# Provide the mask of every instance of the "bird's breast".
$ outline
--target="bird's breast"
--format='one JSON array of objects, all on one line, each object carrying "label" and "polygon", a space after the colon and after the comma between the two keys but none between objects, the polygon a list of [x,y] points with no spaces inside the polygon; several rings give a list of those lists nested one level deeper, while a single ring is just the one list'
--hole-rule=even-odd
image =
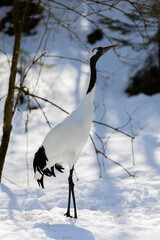
[{"label": "bird's breast", "polygon": [[48,159],[52,159],[52,162],[56,162],[59,161],[58,158],[60,155],[62,159],[66,154],[75,153],[75,154],[81,152],[82,149],[86,143],[87,140],[89,135],[90,130],[93,117],[93,101],[87,96],[88,98],[83,101],[82,102],[79,107],[72,112],[69,116],[56,126],[50,131],[44,140],[43,145],[45,148],[46,154],[48,158]]}]

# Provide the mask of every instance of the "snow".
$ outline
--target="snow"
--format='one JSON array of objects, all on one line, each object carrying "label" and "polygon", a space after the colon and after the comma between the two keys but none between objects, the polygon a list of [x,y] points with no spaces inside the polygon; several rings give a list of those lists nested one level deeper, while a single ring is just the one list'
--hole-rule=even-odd
[{"label": "snow", "polygon": [[[78,219],[69,219],[64,216],[66,211],[68,196],[68,170],[67,165],[63,174],[58,173],[56,178],[44,178],[45,189],[40,189],[34,177],[32,166],[33,157],[49,130],[47,123],[40,109],[29,112],[28,133],[25,132],[25,125],[27,117],[27,111],[17,111],[13,121],[14,126],[4,168],[2,182],[0,186],[0,235],[3,240],[53,239],[90,240],[130,240],[134,239],[143,240],[158,240],[160,232],[160,143],[160,133],[159,129],[160,117],[159,105],[160,99],[160,93],[151,97],[141,94],[135,97],[129,98],[123,92],[126,85],[126,80],[129,74],[128,67],[123,65],[111,50],[99,60],[97,66],[99,70],[95,96],[95,114],[94,119],[98,121],[103,118],[102,122],[117,127],[125,125],[128,121],[129,116],[133,117],[131,123],[122,129],[129,134],[138,133],[133,142],[134,146],[135,164],[134,166],[131,145],[131,139],[126,136],[111,129],[93,124],[92,129],[97,131],[107,142],[107,156],[113,159],[128,169],[135,177],[130,177],[123,169],[106,159],[99,157],[99,164],[90,138],[82,152],[76,167],[76,173],[74,177],[76,198],[78,211]],[[88,85],[89,75],[89,67],[85,63],[56,58],[46,58],[40,77],[38,73],[39,69],[37,65],[29,74],[27,78],[27,83],[30,88],[35,89],[34,93],[50,100],[70,112],[78,105],[83,98]],[[84,46],[80,48],[78,41],[70,41],[65,30],[60,31],[50,38],[46,47],[47,54],[65,56],[87,60],[92,49],[89,45],[87,50]],[[64,119],[65,113],[45,102],[40,101],[46,115],[52,126]],[[3,54],[0,54],[0,86],[1,90],[0,97],[6,95],[9,66]],[[38,36],[33,36],[33,41],[28,38],[23,39],[22,47],[31,51],[35,50],[36,40],[39,41]],[[12,38],[6,38],[6,47],[9,60],[10,57]],[[90,26],[82,19],[79,24],[83,30],[82,37]],[[0,124],[2,127],[4,97],[0,103]],[[105,47],[106,40],[97,43]],[[98,147],[99,142],[91,131]],[[101,75],[110,78],[105,79]]]},{"label": "snow", "polygon": [[159,235],[160,207],[160,191],[159,189],[160,179],[153,177],[147,181],[145,177],[140,179],[123,179],[119,178],[113,179],[101,179],[86,181],[82,180],[76,183],[76,193],[78,209],[78,219],[69,219],[63,216],[66,210],[67,199],[63,196],[67,196],[67,187],[65,183],[61,184],[57,181],[54,182],[54,186],[45,188],[44,190],[32,188],[22,188],[14,187],[10,184],[1,184],[1,208],[0,212],[1,234],[2,239],[49,239],[105,239],[158,239]]}]

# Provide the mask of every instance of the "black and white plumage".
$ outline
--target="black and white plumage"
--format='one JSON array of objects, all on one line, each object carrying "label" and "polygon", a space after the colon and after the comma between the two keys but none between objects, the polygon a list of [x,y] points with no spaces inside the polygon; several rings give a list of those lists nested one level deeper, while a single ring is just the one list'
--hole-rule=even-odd
[{"label": "black and white plumage", "polygon": [[91,72],[89,86],[86,95],[78,107],[61,122],[56,126],[52,128],[45,138],[41,146],[35,155],[33,162],[33,166],[36,179],[40,187],[44,188],[44,184],[43,181],[44,175],[49,176],[55,176],[54,168],[63,173],[63,166],[64,162],[67,162],[70,170],[69,178],[68,179],[69,185],[69,189],[68,206],[66,214],[67,217],[71,217],[70,212],[70,207],[71,195],[73,199],[74,213],[74,217],[77,218],[76,204],[75,200],[74,189],[74,184],[72,178],[74,167],[78,159],[81,152],[87,141],[89,134],[93,117],[93,104],[95,88],[96,78],[96,63],[99,58],[110,49],[118,46],[122,44],[118,44],[105,47],[97,47],[93,49],[90,58],[90,68]]}]

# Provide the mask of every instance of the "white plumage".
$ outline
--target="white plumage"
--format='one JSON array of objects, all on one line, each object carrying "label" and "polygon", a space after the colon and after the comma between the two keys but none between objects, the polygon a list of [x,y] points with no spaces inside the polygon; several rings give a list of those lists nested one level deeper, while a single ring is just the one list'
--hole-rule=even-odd
[{"label": "white plumage", "polygon": [[91,55],[90,59],[90,63],[91,73],[89,86],[86,95],[83,100],[77,108],[61,122],[50,131],[45,138],[42,145],[36,153],[34,158],[33,165],[35,176],[38,182],[39,186],[44,187],[43,180],[44,175],[49,176],[55,176],[54,167],[59,171],[63,173],[63,165],[65,162],[69,165],[70,172],[68,180],[69,182],[69,192],[67,213],[65,214],[67,217],[71,217],[70,212],[70,206],[71,196],[72,194],[74,209],[74,217],[77,218],[76,205],[74,193],[74,184],[72,178],[74,167],[78,159],[81,152],[87,141],[89,134],[93,117],[93,102],[95,89],[96,77],[96,63],[99,58],[106,52],[110,49],[120,45],[120,44],[110,46],[106,47],[98,47],[93,49]]},{"label": "white plumage", "polygon": [[57,163],[61,163],[66,162],[68,163],[70,170],[77,161],[80,153],[86,142],[88,138],[90,130],[93,117],[93,108],[94,90],[87,94],[78,107],[67,117],[61,122],[51,130],[45,138],[42,144],[44,146],[46,154],[49,160],[47,164],[49,168]]}]

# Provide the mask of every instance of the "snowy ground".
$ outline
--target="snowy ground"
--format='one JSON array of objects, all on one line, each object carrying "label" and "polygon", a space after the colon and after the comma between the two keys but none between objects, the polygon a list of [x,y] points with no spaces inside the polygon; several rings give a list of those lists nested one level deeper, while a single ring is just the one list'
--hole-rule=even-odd
[{"label": "snowy ground", "polygon": [[160,189],[159,191],[160,178],[156,177],[148,179],[146,177],[133,179],[124,179],[118,178],[112,179],[82,180],[76,183],[76,192],[78,211],[78,219],[67,219],[64,215],[66,210],[67,198],[67,185],[54,180],[54,186],[49,187],[44,190],[33,188],[20,188],[11,184],[1,184],[1,196],[0,225],[1,239],[15,239],[17,240],[24,239],[84,239],[88,240],[95,239],[149,239],[159,239],[160,209]]},{"label": "snowy ground", "polygon": [[[102,179],[98,177],[100,171],[91,141],[89,140],[81,155],[76,167],[76,171],[79,181],[75,178],[75,190],[78,212],[78,219],[69,219],[65,217],[68,195],[68,170],[66,166],[64,174],[57,174],[57,178],[45,179],[45,189],[40,189],[34,179],[32,167],[33,157],[49,129],[40,109],[30,112],[28,126],[28,134],[25,133],[26,111],[17,112],[14,118],[14,127],[8,152],[7,159],[5,163],[2,181],[0,185],[0,238],[4,240],[52,239],[59,240],[63,239],[80,240],[130,240],[134,239],[143,240],[158,240],[160,233],[160,117],[159,103],[160,94],[150,97],[142,95],[136,97],[128,98],[124,93],[128,71],[111,50],[98,62],[98,69],[111,72],[102,74],[109,76],[109,82],[99,76],[95,97],[96,106],[102,106],[105,102],[106,112],[102,121],[116,127],[123,126],[128,120],[127,111],[130,115],[134,112],[132,118],[132,128],[135,133],[144,128],[134,140],[135,166],[132,162],[131,140],[122,134],[116,133],[112,130],[97,126],[92,128],[97,131],[108,139],[107,150],[107,155],[127,168],[136,177],[132,178],[118,166],[106,160],[100,159]],[[82,99],[88,86],[89,68],[86,64],[54,58],[45,61],[54,65],[49,68],[43,67],[35,93],[54,102],[70,112]],[[48,54],[57,54],[65,56],[88,59],[92,47],[88,46],[89,51],[80,50],[76,42],[71,42],[63,32],[56,35],[49,43],[47,48]],[[53,126],[67,115],[47,103],[41,103],[46,115]],[[4,56],[0,55],[0,79],[1,97],[6,93],[9,70]],[[33,88],[36,84],[37,75],[36,70],[30,73],[28,77],[28,85]],[[28,48],[28,44],[32,49],[38,37],[34,36],[31,46],[28,38],[23,40],[23,48]],[[95,113],[95,120],[100,120],[104,112],[103,107],[97,107]],[[12,37],[6,40],[6,47],[9,57]],[[0,117],[3,113],[4,98],[0,103]],[[127,125],[123,130],[130,134],[131,126]],[[103,40],[97,44],[104,46],[107,43]],[[2,116],[0,122],[2,127]]]}]

